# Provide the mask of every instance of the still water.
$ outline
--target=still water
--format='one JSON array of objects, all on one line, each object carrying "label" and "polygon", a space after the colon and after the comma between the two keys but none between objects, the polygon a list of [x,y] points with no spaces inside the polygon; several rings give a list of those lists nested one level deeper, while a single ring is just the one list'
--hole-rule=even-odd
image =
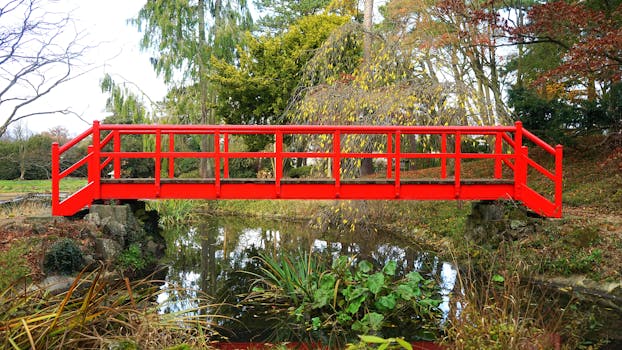
[{"label": "still water", "polygon": [[[302,251],[329,257],[353,256],[360,260],[366,260],[381,267],[391,260],[397,262],[398,275],[404,275],[413,270],[438,282],[443,302],[440,307],[445,316],[450,312],[449,293],[454,288],[457,272],[454,266],[406,242],[402,242],[389,232],[380,233],[365,229],[343,232],[320,232],[304,222],[249,219],[238,217],[219,217],[205,216],[202,220],[183,226],[177,226],[163,233],[167,240],[167,260],[166,283],[162,288],[169,291],[160,295],[159,301],[162,313],[172,313],[199,308],[197,296],[205,294],[214,297],[214,302],[236,303],[236,296],[249,292],[254,278],[251,274],[260,268],[256,257],[260,252],[265,254],[288,251],[293,253]],[[228,337],[243,340],[261,336],[261,321],[257,322],[257,316],[242,307],[219,307],[218,313],[224,313],[236,322],[219,321],[224,328],[238,328]],[[168,289],[172,285],[183,287],[179,289]]]}]

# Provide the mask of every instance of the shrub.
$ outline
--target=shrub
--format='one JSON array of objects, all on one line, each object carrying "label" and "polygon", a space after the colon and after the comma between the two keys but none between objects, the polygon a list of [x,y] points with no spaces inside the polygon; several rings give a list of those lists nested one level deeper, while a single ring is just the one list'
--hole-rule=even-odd
[{"label": "shrub", "polygon": [[44,259],[44,267],[47,272],[54,272],[64,274],[69,274],[81,270],[84,265],[84,258],[81,251],[75,242],[72,239],[66,238],[56,242],[51,246]]},{"label": "shrub", "polygon": [[144,269],[148,265],[148,261],[144,256],[141,248],[139,244],[134,243],[121,253],[117,261],[120,267],[124,269],[129,269],[135,271]]}]

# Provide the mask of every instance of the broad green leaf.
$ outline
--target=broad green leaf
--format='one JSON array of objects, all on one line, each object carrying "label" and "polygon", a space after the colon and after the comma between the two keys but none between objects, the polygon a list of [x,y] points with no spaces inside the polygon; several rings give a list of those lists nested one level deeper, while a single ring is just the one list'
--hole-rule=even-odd
[{"label": "broad green leaf", "polygon": [[424,279],[419,272],[415,271],[408,273],[407,276],[406,276],[409,281],[413,283],[418,283]]},{"label": "broad green leaf", "polygon": [[395,341],[401,346],[405,349],[408,350],[413,350],[412,345],[408,342],[406,341],[402,338],[396,338]]},{"label": "broad green leaf", "polygon": [[366,298],[362,295],[357,298],[353,300],[351,300],[346,309],[346,313],[347,312],[351,314],[357,314],[361,306],[365,299]]},{"label": "broad green leaf", "polygon": [[372,293],[374,294],[378,294],[382,289],[384,287],[385,281],[384,275],[379,272],[374,274],[370,275],[367,281],[367,286]]},{"label": "broad green leaf", "polygon": [[390,261],[384,266],[383,271],[384,273],[389,276],[394,276],[396,272],[397,264],[395,261]]},{"label": "broad green leaf", "polygon": [[393,293],[388,295],[380,297],[378,300],[375,304],[377,308],[381,311],[385,311],[392,310],[394,309],[397,303],[396,297]]},{"label": "broad green leaf", "polygon": [[373,270],[373,265],[369,262],[365,260],[364,260],[359,263],[358,270],[363,273],[368,273]]},{"label": "broad green leaf", "polygon": [[492,276],[492,280],[493,282],[502,283],[504,282],[504,277],[498,274],[496,274]]},{"label": "broad green leaf", "polygon": [[381,344],[388,342],[383,338],[377,336],[369,335],[359,335],[359,337],[362,341],[366,343]]},{"label": "broad green leaf", "polygon": [[384,316],[378,313],[372,312],[367,314],[363,317],[363,321],[367,320],[367,322],[372,330],[376,330],[376,331],[381,329],[383,321],[384,321]]},{"label": "broad green leaf", "polygon": [[401,284],[396,288],[396,292],[400,298],[404,300],[408,300],[412,299],[415,295],[415,294],[412,287],[406,284]]}]

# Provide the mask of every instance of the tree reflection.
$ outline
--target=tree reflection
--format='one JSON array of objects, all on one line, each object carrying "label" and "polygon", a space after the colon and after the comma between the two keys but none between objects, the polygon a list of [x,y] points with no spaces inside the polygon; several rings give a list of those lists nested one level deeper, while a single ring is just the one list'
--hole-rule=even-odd
[{"label": "tree reflection", "polygon": [[173,312],[194,306],[190,301],[200,292],[213,296],[218,307],[206,310],[206,314],[216,314],[225,315],[230,318],[218,320],[221,335],[233,340],[266,339],[266,331],[275,320],[268,318],[269,311],[257,306],[244,305],[243,298],[252,288],[262,264],[256,257],[260,254],[303,251],[319,255],[329,263],[339,255],[354,256],[356,261],[365,259],[380,268],[390,261],[397,261],[397,274],[402,276],[414,270],[440,281],[443,262],[433,255],[424,253],[411,246],[397,244],[390,234],[375,232],[369,229],[362,232],[317,232],[305,224],[279,221],[265,221],[249,220],[236,217],[219,217],[207,216],[187,227],[177,227],[164,234],[167,238],[169,266],[167,283],[189,288],[186,294],[175,292],[168,294],[169,302],[163,312]]}]

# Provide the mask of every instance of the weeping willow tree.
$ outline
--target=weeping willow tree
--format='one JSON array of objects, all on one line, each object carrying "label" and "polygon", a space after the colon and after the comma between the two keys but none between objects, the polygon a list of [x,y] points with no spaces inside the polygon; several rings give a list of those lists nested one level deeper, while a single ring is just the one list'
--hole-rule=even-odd
[{"label": "weeping willow tree", "polygon": [[[157,74],[161,76],[170,87],[167,101],[183,101],[183,110],[178,110],[175,103],[168,103],[169,111],[173,114],[182,116],[181,120],[192,123],[213,124],[220,122],[215,110],[219,97],[216,89],[209,77],[213,74],[212,57],[232,63],[237,59],[237,48],[242,43],[245,31],[251,28],[252,21],[246,0],[152,0],[147,2],[131,22],[144,34],[140,44],[142,49],[152,50],[152,64]],[[206,158],[201,158],[200,173],[202,177],[213,177],[213,169]],[[207,152],[213,151],[213,142],[206,136],[200,139],[200,150]]]},{"label": "weeping willow tree", "polygon": [[[366,33],[360,24],[349,23],[333,33],[317,52],[306,67],[303,80],[289,111],[292,123],[328,125],[471,125],[484,123],[475,110],[469,110],[462,101],[474,98],[470,90],[463,85],[445,81],[433,75],[427,67],[423,55],[406,47],[390,34],[374,33],[373,47],[369,59],[363,59],[363,41]],[[340,141],[345,152],[382,152],[386,143],[385,136],[349,135]],[[427,150],[437,150],[440,146],[434,138],[413,136],[406,139],[406,147],[413,151],[417,147]],[[347,161],[346,173],[354,176],[359,168],[363,175],[372,173],[371,164],[359,159]],[[320,135],[311,142],[313,148],[327,150],[331,143],[328,135]],[[296,148],[310,147],[299,138]]]}]

